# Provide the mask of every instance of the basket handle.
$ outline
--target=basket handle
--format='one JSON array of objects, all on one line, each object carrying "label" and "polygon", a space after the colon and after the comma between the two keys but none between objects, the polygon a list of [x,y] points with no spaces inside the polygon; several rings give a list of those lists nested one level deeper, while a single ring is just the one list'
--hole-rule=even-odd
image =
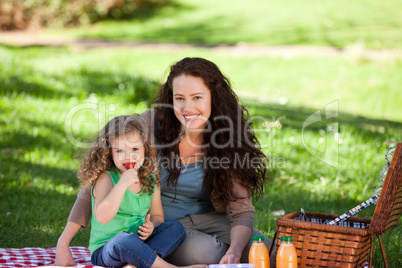
[{"label": "basket handle", "polygon": [[376,235],[378,239],[382,255],[384,263],[384,267],[387,268],[388,268],[388,263],[384,247],[380,235]]},{"label": "basket handle", "polygon": [[278,230],[276,229],[275,233],[271,242],[269,249],[269,256],[271,256],[271,254],[273,247],[274,244],[276,239]]},{"label": "basket handle", "polygon": [[[380,235],[376,235],[378,239],[381,251],[382,257],[383,257],[384,267],[387,268],[389,267],[384,247]],[[372,268],[373,249],[374,235],[371,235],[370,238],[370,247],[369,264],[368,268]]]}]

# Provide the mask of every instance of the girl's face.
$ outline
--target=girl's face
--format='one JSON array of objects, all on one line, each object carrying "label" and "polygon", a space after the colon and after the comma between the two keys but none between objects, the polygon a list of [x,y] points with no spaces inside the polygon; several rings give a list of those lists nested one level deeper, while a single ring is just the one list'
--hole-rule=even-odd
[{"label": "girl's face", "polygon": [[211,114],[211,92],[204,83],[203,79],[200,77],[196,77],[189,75],[182,75],[173,79],[173,99],[174,111],[177,118],[186,129],[204,129]]},{"label": "girl's face", "polygon": [[112,156],[115,166],[119,169],[120,173],[122,173],[134,165],[135,170],[141,167],[144,161],[144,155],[145,149],[140,135],[138,131],[134,131],[118,137],[117,137],[111,141],[112,151]]}]

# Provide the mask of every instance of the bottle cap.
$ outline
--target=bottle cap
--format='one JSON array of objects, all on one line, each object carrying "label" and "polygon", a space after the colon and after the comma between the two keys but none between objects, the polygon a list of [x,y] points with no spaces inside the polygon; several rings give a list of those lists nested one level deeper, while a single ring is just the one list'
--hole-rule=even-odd
[{"label": "bottle cap", "polygon": [[264,236],[252,236],[251,240],[254,241],[259,241],[259,240],[263,241],[264,240]]},{"label": "bottle cap", "polygon": [[287,242],[293,242],[293,237],[289,236],[284,236],[280,238],[280,241]]}]

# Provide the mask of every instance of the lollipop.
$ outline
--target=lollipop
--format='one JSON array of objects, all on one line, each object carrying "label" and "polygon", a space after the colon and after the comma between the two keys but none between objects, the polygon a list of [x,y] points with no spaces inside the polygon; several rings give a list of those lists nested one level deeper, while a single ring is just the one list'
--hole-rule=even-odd
[{"label": "lollipop", "polygon": [[129,169],[133,169],[135,167],[135,163],[131,162],[126,162],[128,163],[124,163],[123,166],[128,170]]}]

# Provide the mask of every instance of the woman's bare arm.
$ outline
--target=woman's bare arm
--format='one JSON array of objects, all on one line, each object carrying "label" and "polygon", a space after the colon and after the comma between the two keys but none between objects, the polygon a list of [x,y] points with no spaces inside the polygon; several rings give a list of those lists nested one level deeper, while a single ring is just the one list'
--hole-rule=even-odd
[{"label": "woman's bare arm", "polygon": [[59,237],[57,245],[56,252],[55,263],[52,265],[59,266],[72,266],[76,265],[75,261],[74,260],[69,247],[71,241],[81,227],[80,225],[73,222],[68,222],[61,236]]}]

